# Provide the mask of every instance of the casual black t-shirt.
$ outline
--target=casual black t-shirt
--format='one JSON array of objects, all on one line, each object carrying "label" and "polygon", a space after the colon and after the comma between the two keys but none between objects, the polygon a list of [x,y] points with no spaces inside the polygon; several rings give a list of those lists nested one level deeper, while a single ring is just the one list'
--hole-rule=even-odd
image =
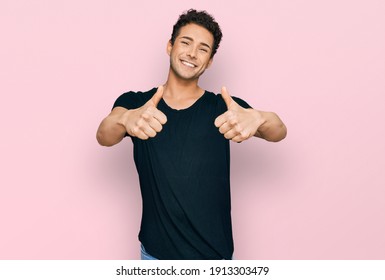
[{"label": "casual black t-shirt", "polygon": [[[222,135],[214,124],[216,118],[227,110],[222,96],[207,91],[192,105],[188,108],[180,110],[171,109],[162,99],[156,107],[167,116],[167,122],[163,125],[163,129],[153,138],[147,140],[131,137],[134,144],[134,159],[139,176],[143,207],[141,226],[139,238],[149,254],[159,259],[231,259],[233,252],[233,242],[231,220],[230,189],[230,162],[229,141]],[[129,109],[137,108],[143,105],[153,96],[157,89],[153,89],[146,92],[128,92],[121,95],[114,103],[114,107],[120,106]],[[233,97],[238,104],[245,108],[251,107],[241,99]]]}]

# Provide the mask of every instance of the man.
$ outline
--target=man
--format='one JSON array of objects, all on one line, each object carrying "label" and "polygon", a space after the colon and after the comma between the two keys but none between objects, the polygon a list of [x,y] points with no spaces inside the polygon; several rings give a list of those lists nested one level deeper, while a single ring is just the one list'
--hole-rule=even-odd
[{"label": "man", "polygon": [[146,92],[129,92],[122,95],[117,99],[110,114],[101,122],[97,134],[97,141],[104,146],[111,146],[117,144],[126,136],[130,136],[134,145],[134,159],[139,176],[143,205],[141,227],[139,236],[142,246],[142,259],[232,259],[233,243],[231,221],[229,140],[241,142],[254,136],[271,141],[281,141],[286,135],[286,127],[275,113],[259,111],[251,108],[245,101],[230,95],[224,86],[219,95],[206,91],[198,86],[198,79],[211,64],[222,37],[219,25],[212,17],[204,11],[190,10],[180,16],[173,28],[172,36],[167,45],[167,52],[170,57],[170,65],[168,78],[165,84]]}]

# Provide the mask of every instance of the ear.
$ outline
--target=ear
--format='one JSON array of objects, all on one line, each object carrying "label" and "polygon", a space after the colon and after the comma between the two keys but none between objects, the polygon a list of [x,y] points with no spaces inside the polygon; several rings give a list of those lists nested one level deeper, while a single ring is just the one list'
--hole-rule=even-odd
[{"label": "ear", "polygon": [[172,44],[170,39],[167,44],[166,50],[168,55],[170,56],[173,45]]}]

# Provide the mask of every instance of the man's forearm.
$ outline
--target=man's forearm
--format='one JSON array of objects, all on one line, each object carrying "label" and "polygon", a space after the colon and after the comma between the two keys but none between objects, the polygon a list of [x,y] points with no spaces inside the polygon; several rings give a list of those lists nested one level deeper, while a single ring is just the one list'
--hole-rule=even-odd
[{"label": "man's forearm", "polygon": [[126,133],[125,127],[119,123],[122,116],[127,110],[119,108],[120,109],[118,112],[114,112],[105,118],[101,123],[97,131],[96,137],[99,144],[103,146],[112,146],[120,142],[124,137]]},{"label": "man's forearm", "polygon": [[285,138],[287,134],[287,130],[285,125],[278,116],[278,115],[272,112],[267,112],[259,111],[262,117],[265,121],[264,123],[260,125],[255,135],[256,136],[264,139],[271,142],[276,142],[280,141]]}]

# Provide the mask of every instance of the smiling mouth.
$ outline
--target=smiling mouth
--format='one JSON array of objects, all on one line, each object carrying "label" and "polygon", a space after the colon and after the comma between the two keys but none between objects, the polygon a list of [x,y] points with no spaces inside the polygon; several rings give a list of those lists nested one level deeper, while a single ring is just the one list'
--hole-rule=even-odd
[{"label": "smiling mouth", "polygon": [[188,67],[193,68],[197,67],[197,66],[187,61],[183,60],[181,60],[182,64]]}]

